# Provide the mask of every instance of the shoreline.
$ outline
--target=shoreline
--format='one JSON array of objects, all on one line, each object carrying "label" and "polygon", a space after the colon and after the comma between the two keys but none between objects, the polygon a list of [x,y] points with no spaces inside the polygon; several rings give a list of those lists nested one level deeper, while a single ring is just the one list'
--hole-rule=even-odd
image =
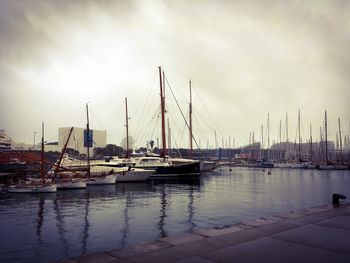
[{"label": "shoreline", "polygon": [[[117,249],[93,253],[76,257],[58,260],[57,263],[97,262],[105,263],[114,262],[176,262],[230,262],[230,253],[237,254],[242,258],[255,256],[245,252],[240,248],[253,243],[277,243],[270,248],[278,247],[282,241],[276,236],[286,234],[288,237],[288,232],[298,231],[301,239],[309,238],[305,232],[303,232],[303,228],[317,227],[325,221],[341,217],[348,216],[349,223],[345,222],[342,226],[337,226],[332,230],[336,232],[336,227],[346,229],[350,233],[350,204],[343,204],[337,207],[330,205],[322,205],[301,210],[288,212],[250,220],[243,220],[238,223],[222,227],[217,227],[205,229],[198,229],[191,233],[186,233],[167,237],[152,241],[148,241]],[[303,248],[310,251],[305,254],[302,253],[298,256],[309,255],[313,250],[315,245],[309,246],[303,244]],[[350,244],[350,236],[349,234],[347,240],[338,240],[338,237],[332,235],[336,242],[344,242]],[[350,261],[350,245],[348,250],[339,252],[345,253],[345,259]],[[339,253],[333,249],[330,253]],[[276,262],[282,258],[276,256]],[[258,253],[255,260],[259,261]],[[225,257],[225,250],[228,257]],[[271,259],[274,260],[273,254]],[[338,254],[334,256],[342,256]]]}]

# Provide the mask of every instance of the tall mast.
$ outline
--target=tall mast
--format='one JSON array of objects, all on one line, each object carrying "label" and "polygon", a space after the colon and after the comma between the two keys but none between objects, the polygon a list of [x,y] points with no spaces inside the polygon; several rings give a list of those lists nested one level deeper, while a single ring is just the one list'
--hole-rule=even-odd
[{"label": "tall mast", "polygon": [[89,179],[90,177],[90,149],[89,151],[90,145],[90,136],[89,121],[88,104],[89,103],[86,103],[86,107],[87,121],[87,127],[86,125],[87,133],[86,137],[87,143],[87,164],[88,162],[87,173]]},{"label": "tall mast", "polygon": [[269,134],[270,136],[269,130],[270,126],[269,128],[269,113],[268,113],[267,128],[268,145],[268,159],[272,158],[271,157],[270,154],[271,156],[270,149],[270,139]]},{"label": "tall mast", "polygon": [[288,113],[286,113],[286,132],[285,136],[286,134],[285,152],[284,159],[287,160],[288,160],[288,148],[289,144],[288,131]]},{"label": "tall mast", "polygon": [[56,165],[54,172],[54,180],[55,182],[58,172],[60,166],[65,152],[71,136],[73,130],[73,126],[70,130],[68,137],[62,150],[61,153],[60,157]]},{"label": "tall mast", "polygon": [[[162,156],[165,161],[166,155],[166,142],[165,123],[165,98],[163,94],[163,89],[164,89],[163,85],[162,76],[162,71],[160,66],[157,68],[159,69],[160,87],[161,106],[161,111],[162,129],[162,147],[161,158]],[[163,76],[164,78],[164,75]]]},{"label": "tall mast", "polygon": [[300,108],[298,111],[298,153],[299,163],[301,163],[301,144],[300,129]]},{"label": "tall mast", "polygon": [[341,159],[341,163],[344,164],[343,156],[342,147],[342,140],[341,133],[340,122],[340,118],[338,118],[339,133],[340,148]]},{"label": "tall mast", "polygon": [[191,84],[191,80],[189,80],[190,97],[189,111],[189,115],[190,135],[189,133],[190,139],[190,159],[194,158],[193,157],[193,143],[192,136],[193,138],[192,129],[192,99]]},{"label": "tall mast", "polygon": [[170,125],[169,118],[167,119],[168,125],[168,150],[169,148],[168,152],[169,156],[172,156],[171,143],[171,130]]},{"label": "tall mast", "polygon": [[42,131],[41,148],[41,176],[43,183],[45,183],[44,172],[44,122],[42,122]]},{"label": "tall mast", "polygon": [[282,153],[281,155],[282,151],[282,120],[280,120],[279,131],[279,151],[278,149],[279,155],[279,160],[280,162],[282,158],[281,157]]},{"label": "tall mast", "polygon": [[288,113],[286,113],[286,142],[288,143],[289,142],[288,133]]},{"label": "tall mast", "polygon": [[129,138],[128,123],[128,118],[129,120],[128,114],[127,99],[125,96],[125,101],[126,117],[126,126],[125,124],[126,128],[126,158],[129,158]]},{"label": "tall mast", "polygon": [[282,131],[281,125],[282,127],[282,122],[280,119],[279,132],[279,142],[281,145],[282,139],[282,134],[280,133],[282,133],[281,129]]},{"label": "tall mast", "polygon": [[327,137],[328,133],[327,135],[327,110],[325,110],[325,143],[326,159],[326,165],[327,165],[329,161],[328,160],[328,143],[327,139],[328,141]]},{"label": "tall mast", "polygon": [[310,160],[313,161],[313,147],[312,143],[313,145],[312,134],[312,126],[310,123]]},{"label": "tall mast", "polygon": [[264,140],[263,129],[263,125],[261,125],[261,137],[260,152],[260,160],[264,159],[262,157],[262,150],[264,146],[264,142],[263,144]]}]

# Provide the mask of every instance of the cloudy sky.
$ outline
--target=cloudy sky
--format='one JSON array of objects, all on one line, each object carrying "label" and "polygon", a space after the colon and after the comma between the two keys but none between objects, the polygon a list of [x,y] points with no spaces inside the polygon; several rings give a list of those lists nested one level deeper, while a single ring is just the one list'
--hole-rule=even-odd
[{"label": "cloudy sky", "polygon": [[[296,132],[297,112],[301,110],[303,141],[309,136],[309,124],[313,124],[313,136],[318,138],[326,107],[329,117],[330,135],[334,138],[337,131],[337,118],[341,117],[343,133],[349,133],[350,125],[350,1],[170,1],[161,0],[117,1],[80,1],[0,0],[0,128],[5,129],[15,141],[32,143],[34,131],[40,131],[41,121],[46,122],[46,140],[57,140],[58,127],[76,126],[83,127],[85,123],[85,104],[89,102],[91,128],[107,130],[107,142],[119,144],[124,136],[124,98],[128,97],[130,121],[130,131],[138,146],[142,146],[149,140],[159,138],[159,82],[157,72],[158,65],[163,67],[170,87],[176,96],[184,114],[188,114],[189,91],[188,82],[190,78],[193,84],[194,134],[202,148],[214,144],[214,132],[216,129],[218,143],[234,138],[239,145],[248,143],[250,132],[255,132],[255,138],[259,138],[262,124],[265,131],[268,112],[271,124],[271,141],[278,137],[280,119],[284,134],[286,113],[289,119],[289,139],[294,140]],[[188,145],[188,135],[181,117],[168,88],[167,93],[167,113],[173,136],[173,145],[184,146]]]}]

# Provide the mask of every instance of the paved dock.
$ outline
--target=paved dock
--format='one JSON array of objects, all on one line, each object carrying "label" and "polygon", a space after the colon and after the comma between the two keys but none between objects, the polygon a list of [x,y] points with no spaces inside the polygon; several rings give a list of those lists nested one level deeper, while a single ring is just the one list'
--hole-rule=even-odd
[{"label": "paved dock", "polygon": [[217,262],[324,262],[350,263],[350,205],[345,204],[338,207],[327,205],[276,215],[269,217],[242,221],[241,223],[221,228],[201,229],[194,232],[165,238],[156,241],[140,243],[129,247],[92,254],[59,261],[61,263],[93,262],[100,263],[112,263],[127,262],[131,263],[142,262],[210,263]]}]

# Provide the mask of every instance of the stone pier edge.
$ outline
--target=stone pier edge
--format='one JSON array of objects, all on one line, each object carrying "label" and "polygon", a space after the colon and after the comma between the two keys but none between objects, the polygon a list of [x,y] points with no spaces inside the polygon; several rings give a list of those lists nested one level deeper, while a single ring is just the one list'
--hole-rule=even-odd
[{"label": "stone pier edge", "polygon": [[[57,263],[70,263],[93,262],[98,262],[105,263],[122,261],[137,256],[151,252],[159,251],[160,250],[197,241],[230,234],[251,229],[259,229],[283,222],[288,222],[306,217],[325,214],[325,217],[320,216],[319,219],[313,219],[315,222],[323,220],[327,217],[327,212],[344,211],[349,212],[350,202],[336,207],[326,204],[300,210],[287,212],[265,217],[261,217],[256,219],[248,219],[232,225],[222,226],[206,229],[198,229],[191,233],[185,233],[167,237],[152,241],[146,241],[131,245],[126,247],[88,254],[61,260],[55,261]],[[295,223],[294,227],[288,227],[291,228],[296,228],[301,226]],[[276,232],[270,233],[275,234]]]}]

